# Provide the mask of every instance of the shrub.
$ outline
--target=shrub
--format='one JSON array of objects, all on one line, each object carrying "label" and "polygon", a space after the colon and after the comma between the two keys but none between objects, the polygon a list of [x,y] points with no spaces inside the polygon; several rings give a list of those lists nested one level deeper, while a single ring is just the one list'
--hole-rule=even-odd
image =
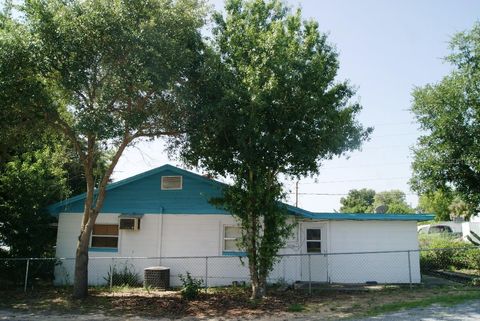
[{"label": "shrub", "polygon": [[475,249],[470,249],[466,251],[465,256],[467,266],[466,268],[479,271],[480,274],[480,248],[473,248]]},{"label": "shrub", "polygon": [[422,271],[452,269],[456,270],[461,269],[471,269],[480,270],[480,248],[474,248],[466,249],[464,248],[470,246],[463,241],[440,235],[430,235],[420,237],[419,239],[421,246],[424,250],[420,252],[420,262]]},{"label": "shrub", "polygon": [[305,308],[302,304],[296,303],[294,303],[290,305],[287,309],[288,312],[302,312]]},{"label": "shrub", "polygon": [[184,276],[180,274],[179,277],[182,283],[182,288],[181,292],[182,298],[186,299],[187,300],[193,300],[197,298],[198,298],[199,292],[200,289],[203,283],[203,279],[199,279],[193,278],[189,272],[188,273],[187,271],[186,276]]},{"label": "shrub", "polygon": [[135,267],[131,264],[125,264],[121,268],[117,268],[115,265],[111,266],[109,271],[104,279],[109,285],[116,286],[128,286],[137,287],[142,285],[140,274],[135,271]]}]

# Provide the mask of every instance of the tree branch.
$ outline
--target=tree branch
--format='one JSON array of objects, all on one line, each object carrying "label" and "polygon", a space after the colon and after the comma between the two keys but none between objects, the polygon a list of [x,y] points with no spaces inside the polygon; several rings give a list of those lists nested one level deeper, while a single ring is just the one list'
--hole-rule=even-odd
[{"label": "tree branch", "polygon": [[46,114],[46,118],[52,126],[56,128],[66,136],[66,138],[70,140],[78,156],[83,164],[86,165],[86,156],[83,149],[81,144],[79,141],[77,136],[74,131],[69,124],[59,117],[57,116],[53,118]]},{"label": "tree branch", "polygon": [[99,212],[103,205],[105,197],[106,187],[109,181],[114,169],[118,162],[125,149],[134,138],[127,133],[125,133],[124,137],[122,142],[115,153],[110,164],[107,169],[102,179],[98,189],[99,190],[98,197],[97,201],[95,205],[95,216]]}]

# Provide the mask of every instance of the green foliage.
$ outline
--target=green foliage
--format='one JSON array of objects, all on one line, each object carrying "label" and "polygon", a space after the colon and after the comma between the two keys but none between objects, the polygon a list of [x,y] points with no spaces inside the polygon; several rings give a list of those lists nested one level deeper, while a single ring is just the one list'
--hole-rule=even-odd
[{"label": "green foliage", "polygon": [[451,189],[457,194],[468,204],[468,214],[472,214],[480,202],[480,186],[477,181],[480,174],[479,159],[480,142],[478,128],[480,109],[478,102],[480,98],[480,70],[478,66],[480,59],[480,24],[477,23],[470,31],[460,33],[453,37],[451,44],[452,54],[446,59],[453,65],[453,71],[436,84],[430,84],[414,90],[412,110],[421,128],[426,134],[420,137],[414,150],[415,158],[412,165],[414,174],[411,183],[412,188],[421,194],[433,193],[437,190]]},{"label": "green foliage", "polygon": [[68,113],[48,115],[61,125],[61,120],[68,123],[74,133],[94,135],[96,141],[118,144],[126,134],[136,132],[140,129],[143,136],[150,134],[154,137],[156,131],[166,129],[165,115],[174,105],[176,86],[182,86],[200,47],[198,28],[203,24],[203,11],[195,1],[184,0],[178,1],[156,0],[139,2],[135,1],[41,1],[27,1],[24,11],[41,67],[37,71],[46,82],[57,90],[56,103],[69,105]]},{"label": "green foliage", "polygon": [[[115,167],[124,150],[141,137],[153,138],[164,135],[178,134],[184,129],[182,125],[184,117],[179,112],[180,107],[188,103],[181,95],[188,91],[191,95],[195,95],[195,87],[187,85],[194,76],[204,51],[200,30],[204,23],[205,8],[203,2],[194,0],[148,0],[144,1],[100,0],[50,0],[28,0],[18,6],[18,16],[23,18],[14,21],[8,17],[0,19],[0,101],[7,112],[0,108],[0,120],[11,123],[30,119],[32,115],[41,117],[44,123],[68,140],[81,165],[86,191],[85,210],[79,237],[75,278],[75,296],[79,298],[87,295],[87,272],[88,244],[93,226],[105,198],[106,186]],[[106,168],[97,178],[96,169],[103,160]],[[111,157],[105,162],[105,151],[110,152]],[[13,137],[18,130],[7,134]],[[96,186],[98,193],[93,197]]]},{"label": "green foliage", "polygon": [[288,305],[287,311],[290,312],[301,312],[305,310],[305,306],[299,303],[294,303],[289,306]]},{"label": "green foliage", "polygon": [[424,213],[434,213],[436,221],[447,221],[451,219],[450,214],[450,210],[449,208],[453,200],[453,194],[449,191],[437,190],[430,193],[422,194],[419,198],[418,211]]},{"label": "green foliage", "polygon": [[452,201],[448,208],[449,208],[451,218],[459,217],[460,218],[468,219],[472,213],[470,208],[469,205],[458,196],[456,196]]},{"label": "green foliage", "polygon": [[49,256],[53,255],[53,246],[55,241],[56,231],[51,225],[56,220],[46,212],[45,207],[53,202],[61,199],[68,195],[69,191],[65,178],[66,174],[62,167],[64,163],[63,154],[50,148],[46,148],[30,152],[26,152],[13,158],[1,167],[0,184],[0,244],[9,247],[8,255],[14,257],[28,257]]},{"label": "green foliage", "polygon": [[203,279],[199,279],[193,278],[189,272],[187,272],[185,276],[184,276],[180,274],[179,277],[182,283],[182,287],[181,292],[182,298],[186,299],[187,300],[194,300],[198,298],[201,287],[203,283]]},{"label": "green foliage", "polygon": [[374,205],[373,203],[374,208],[377,208],[379,206],[384,205],[388,206],[387,213],[396,214],[402,214],[413,213],[414,211],[406,202],[406,197],[405,193],[399,190],[391,190],[389,191],[380,192],[375,195]]},{"label": "green foliage", "polygon": [[340,199],[341,206],[340,208],[340,212],[345,213],[370,213],[374,212],[373,204],[374,202],[376,192],[373,190],[364,188],[359,190],[353,189],[349,191],[347,196]]},{"label": "green foliage", "polygon": [[480,248],[466,248],[469,244],[444,235],[424,235],[419,236],[421,249],[425,249],[420,252],[420,264],[423,271],[436,270],[447,270],[452,269],[456,270],[461,269],[469,269],[480,270]]},{"label": "green foliage", "polygon": [[0,21],[0,124],[1,128],[0,135],[0,165],[8,161],[12,156],[19,155],[26,151],[30,151],[43,147],[38,145],[39,137],[43,137],[46,129],[46,123],[43,118],[43,114],[39,111],[40,107],[50,110],[51,104],[48,93],[36,71],[37,63],[33,55],[34,49],[34,43],[25,26],[6,17]]},{"label": "green foliage", "polygon": [[124,286],[137,287],[142,286],[141,278],[140,273],[136,272],[134,264],[128,264],[126,263],[120,268],[115,265],[111,266],[107,274],[104,278],[107,284],[113,286]]},{"label": "green foliage", "polygon": [[224,189],[224,198],[215,200],[216,204],[225,208],[237,218],[243,229],[242,244],[248,255],[253,288],[264,288],[266,277],[273,266],[278,249],[282,246],[290,231],[286,209],[278,206],[284,195],[278,176],[282,174],[292,177],[318,173],[318,168],[322,160],[332,158],[358,148],[371,129],[364,129],[355,119],[361,108],[358,103],[349,103],[356,91],[346,82],[337,82],[338,61],[336,52],[327,42],[326,36],[319,32],[317,23],[313,21],[302,22],[300,9],[293,14],[283,2],[275,0],[270,1],[254,0],[250,1],[228,0],[225,6],[225,14],[217,13],[214,18],[213,45],[208,52],[208,58],[198,71],[196,84],[199,94],[192,97],[187,114],[187,134],[182,141],[176,143],[181,149],[184,160],[189,164],[200,167],[210,173],[230,177],[235,184]]},{"label": "green foliage", "polygon": [[364,188],[359,190],[354,189],[349,191],[348,196],[340,199],[341,205],[340,212],[345,213],[374,213],[377,207],[383,205],[387,206],[387,210],[386,213],[397,214],[402,214],[413,213],[414,211],[406,202],[406,197],[404,192],[397,190],[386,191],[377,193],[373,190]]}]

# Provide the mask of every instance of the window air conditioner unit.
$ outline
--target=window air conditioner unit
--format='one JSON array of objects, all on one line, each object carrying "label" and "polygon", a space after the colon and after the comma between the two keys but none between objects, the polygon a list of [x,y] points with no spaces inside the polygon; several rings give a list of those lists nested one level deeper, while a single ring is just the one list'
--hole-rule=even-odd
[{"label": "window air conditioner unit", "polygon": [[122,230],[139,230],[140,228],[140,218],[120,218],[119,221],[119,229]]}]

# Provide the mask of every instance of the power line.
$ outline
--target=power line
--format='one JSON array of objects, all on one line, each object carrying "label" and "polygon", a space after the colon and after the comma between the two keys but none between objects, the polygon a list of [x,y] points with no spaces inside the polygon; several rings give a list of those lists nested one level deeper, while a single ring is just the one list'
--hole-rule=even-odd
[{"label": "power line", "polygon": [[361,179],[343,180],[323,181],[313,182],[299,183],[302,184],[317,184],[334,183],[353,182],[373,181],[381,181],[386,180],[384,181],[393,180],[409,179],[411,177],[389,177],[387,178],[377,178]]},{"label": "power line", "polygon": [[421,133],[417,132],[413,133],[413,132],[411,133],[405,133],[393,134],[381,135],[377,135],[373,134],[372,137],[376,138],[391,137],[402,136],[406,136],[421,135]]},{"label": "power line", "polygon": [[[298,195],[311,196],[347,196],[350,194],[346,193],[315,193],[299,192]],[[405,195],[412,196],[417,196],[417,194],[411,193],[405,193]],[[297,193],[290,192],[286,194],[296,195],[295,194]]]},{"label": "power line", "polygon": [[335,169],[343,169],[350,168],[354,169],[360,167],[385,167],[401,165],[411,164],[411,162],[396,162],[394,163],[377,163],[367,164],[363,164],[352,166],[340,166],[330,167],[327,165],[324,166],[326,167],[320,167],[324,170]]},{"label": "power line", "polygon": [[366,150],[374,150],[391,149],[408,148],[412,147],[410,145],[410,144],[408,145],[397,145],[379,146],[369,146],[364,148],[360,148],[362,149],[355,152],[363,152]]},{"label": "power line", "polygon": [[380,123],[372,125],[369,125],[374,127],[377,126],[390,126],[403,125],[407,125],[405,124],[413,125],[417,123],[415,121],[411,121],[409,122],[396,122],[384,123]]}]

